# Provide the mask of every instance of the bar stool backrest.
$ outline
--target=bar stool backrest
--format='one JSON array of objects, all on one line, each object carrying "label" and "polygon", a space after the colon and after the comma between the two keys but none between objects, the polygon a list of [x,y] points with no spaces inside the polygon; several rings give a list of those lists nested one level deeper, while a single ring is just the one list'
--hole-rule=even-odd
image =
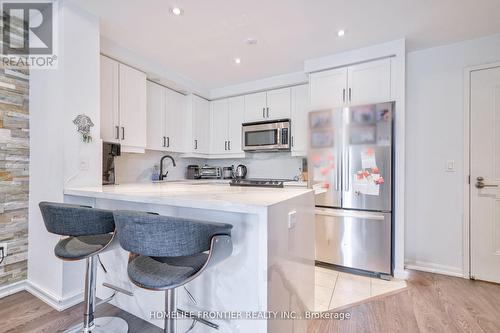
[{"label": "bar stool backrest", "polygon": [[98,235],[109,233],[114,231],[115,227],[113,212],[109,210],[97,209],[86,206],[75,205],[71,204],[44,202],[40,202],[39,205],[45,225],[48,231],[55,234],[66,236],[75,236]]},{"label": "bar stool backrest", "polygon": [[188,256],[200,253],[209,250],[212,237],[218,235],[230,235],[232,226],[233,225],[221,223],[205,222],[195,220],[157,215],[143,212],[129,211],[115,211],[114,213],[117,230],[117,236],[121,246],[126,250],[141,255],[153,257],[169,257]]}]

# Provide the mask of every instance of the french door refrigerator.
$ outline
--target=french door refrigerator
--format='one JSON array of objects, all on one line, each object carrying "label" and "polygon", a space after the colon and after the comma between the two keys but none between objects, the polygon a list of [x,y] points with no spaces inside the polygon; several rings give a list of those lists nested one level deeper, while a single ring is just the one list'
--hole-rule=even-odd
[{"label": "french door refrigerator", "polygon": [[316,194],[316,261],[387,275],[392,275],[392,174],[393,120],[394,102],[378,104],[348,107],[329,110],[313,111],[309,113],[309,125],[310,131],[308,160],[310,183]]}]

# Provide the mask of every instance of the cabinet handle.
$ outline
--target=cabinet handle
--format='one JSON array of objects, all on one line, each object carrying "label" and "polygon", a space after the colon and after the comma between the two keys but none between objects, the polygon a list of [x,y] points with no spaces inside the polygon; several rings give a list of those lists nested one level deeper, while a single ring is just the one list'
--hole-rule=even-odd
[{"label": "cabinet handle", "polygon": [[266,108],[267,112],[267,118],[269,118],[269,107]]},{"label": "cabinet handle", "polygon": [[345,98],[346,90],[344,87],[342,94],[342,98],[343,102],[345,102]]},{"label": "cabinet handle", "polygon": [[198,148],[198,140],[196,139],[193,141],[195,142],[195,146],[194,149],[197,150]]},{"label": "cabinet handle", "polygon": [[351,88],[348,89],[349,101],[352,101],[351,94]]},{"label": "cabinet handle", "polygon": [[294,136],[291,136],[291,145],[293,148],[294,144]]},{"label": "cabinet handle", "polygon": [[263,112],[262,115],[264,119],[265,117],[265,108],[263,108]]},{"label": "cabinet handle", "polygon": [[225,141],[225,151],[227,151],[227,141]]},{"label": "cabinet handle", "polygon": [[171,138],[167,137],[167,147],[170,147],[170,139]]},{"label": "cabinet handle", "polygon": [[125,130],[123,126],[122,129],[122,140],[125,140]]},{"label": "cabinet handle", "polygon": [[116,130],[116,134],[115,139],[117,139],[118,141],[119,137],[119,126],[115,126]]},{"label": "cabinet handle", "polygon": [[162,138],[162,146],[165,147],[166,147],[166,138],[164,135]]},{"label": "cabinet handle", "polygon": [[230,147],[231,141],[228,141],[228,150],[231,150],[231,145]]}]

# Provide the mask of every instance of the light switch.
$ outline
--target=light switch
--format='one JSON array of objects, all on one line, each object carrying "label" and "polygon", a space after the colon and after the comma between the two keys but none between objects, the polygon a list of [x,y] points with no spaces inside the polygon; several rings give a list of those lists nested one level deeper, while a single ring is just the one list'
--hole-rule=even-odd
[{"label": "light switch", "polygon": [[288,229],[292,229],[295,228],[296,224],[297,215],[296,211],[292,211],[288,213]]},{"label": "light switch", "polygon": [[454,172],[455,170],[455,160],[448,160],[446,161],[445,170],[447,172]]}]

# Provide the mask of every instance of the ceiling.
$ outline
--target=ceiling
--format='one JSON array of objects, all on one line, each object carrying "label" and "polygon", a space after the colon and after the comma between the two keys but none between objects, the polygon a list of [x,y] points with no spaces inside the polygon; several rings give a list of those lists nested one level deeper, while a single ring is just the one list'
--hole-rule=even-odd
[{"label": "ceiling", "polygon": [[[134,0],[74,0],[82,7],[100,17],[101,23],[101,35],[159,65],[194,81],[207,90],[277,75],[303,70],[304,60],[389,41],[405,37],[407,41],[407,48],[411,51],[488,35],[500,32],[500,0],[304,0]],[[185,12],[180,16],[173,16],[168,9],[179,6]],[[257,44],[250,46],[244,42],[249,38],[257,38]],[[346,35],[340,39],[337,35],[338,29],[346,29]],[[241,64],[234,64],[235,57],[241,58]]]}]

